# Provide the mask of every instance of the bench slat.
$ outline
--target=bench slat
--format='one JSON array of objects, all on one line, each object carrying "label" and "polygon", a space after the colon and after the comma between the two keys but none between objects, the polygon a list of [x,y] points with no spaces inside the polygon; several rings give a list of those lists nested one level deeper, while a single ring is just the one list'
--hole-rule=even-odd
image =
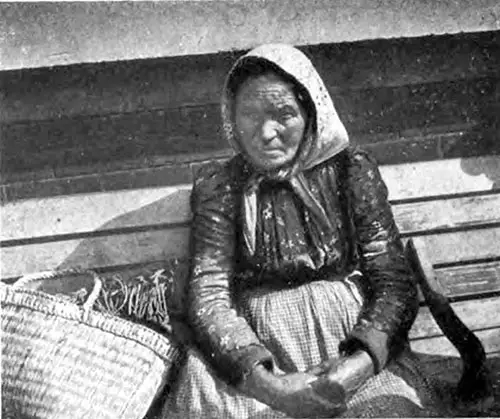
[{"label": "bench slat", "polygon": [[434,264],[449,264],[470,261],[494,258],[500,256],[500,248],[497,243],[500,243],[500,227],[438,234],[425,236],[426,246]]},{"label": "bench slat", "polygon": [[490,195],[444,199],[422,202],[394,205],[393,210],[400,231],[403,235],[413,233],[429,231],[428,230],[472,227],[476,225],[498,223],[500,222],[500,193]]},{"label": "bench slat", "polygon": [[[188,223],[191,218],[189,203],[191,185],[180,185],[175,187],[155,188],[143,190],[120,191],[113,193],[89,194],[29,200],[6,204],[2,212],[2,222],[4,227],[0,235],[1,240],[15,240],[125,228],[144,227],[152,225]],[[460,227],[469,227],[479,224],[500,223],[500,193],[482,196],[468,197],[393,205],[393,211],[400,230],[403,235],[437,229]]]},{"label": "bench slat", "polygon": [[31,199],[7,204],[3,207],[1,216],[3,227],[0,240],[24,239],[108,230],[109,229],[131,228],[170,223],[176,224],[188,222],[191,218],[189,206],[189,200],[191,185],[177,185],[179,186],[131,190],[102,193],[84,194],[37,199]]},{"label": "bench slat", "polygon": [[109,235],[102,237],[89,237],[81,239],[7,247],[2,249],[2,278],[9,278],[29,273],[66,267],[101,268],[163,260],[175,257],[184,257],[188,251],[189,227],[179,227],[166,230],[162,230],[124,234]]},{"label": "bench slat", "polygon": [[[435,337],[426,339],[412,340],[410,344],[412,349],[416,352],[434,355],[451,356],[459,356],[458,352],[448,339],[443,336],[439,337]],[[474,332],[481,341],[487,354],[500,351],[500,331],[499,327],[494,329],[489,329],[476,331]]]},{"label": "bench slat", "polygon": [[383,177],[388,187],[390,200],[412,199],[446,194],[448,195],[500,189],[500,156],[486,156],[474,158],[427,161],[386,166],[382,167]]},{"label": "bench slat", "polygon": [[[155,230],[106,235],[95,237],[91,235],[77,239],[65,240],[44,243],[24,244],[2,248],[2,277],[10,277],[40,270],[54,269],[64,263],[66,267],[72,262],[79,266],[83,263],[87,267],[96,266],[100,267],[139,263],[164,259],[170,257],[181,257],[186,255],[189,230],[187,226]],[[492,246],[485,246],[484,243],[500,243],[500,227],[481,230],[440,234],[426,237],[427,242],[435,263],[446,263],[485,258],[498,256],[499,248]],[[468,284],[470,275],[464,270],[462,276]],[[498,272],[490,270],[490,275]]]},{"label": "bench slat", "polygon": [[[500,316],[497,314],[500,313],[500,298],[496,297],[458,302],[456,302],[451,305],[458,316],[466,325],[471,330],[478,330],[495,327],[499,328],[500,334]],[[410,332],[410,339],[414,339],[443,336],[443,333],[435,321],[430,311],[427,307],[422,307]]]},{"label": "bench slat", "polygon": [[457,298],[471,297],[478,294],[500,293],[500,261],[495,262],[481,263],[459,266],[440,268],[435,270],[436,278],[448,297],[452,299]]}]

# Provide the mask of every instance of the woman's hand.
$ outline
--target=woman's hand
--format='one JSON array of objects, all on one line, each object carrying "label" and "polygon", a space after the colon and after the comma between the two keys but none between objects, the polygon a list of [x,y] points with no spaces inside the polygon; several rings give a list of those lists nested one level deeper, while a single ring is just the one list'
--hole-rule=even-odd
[{"label": "woman's hand", "polygon": [[318,376],[322,375],[328,372],[336,370],[337,366],[344,358],[340,357],[342,358],[332,358],[324,361],[319,364],[312,367],[307,370],[306,372],[313,375]]},{"label": "woman's hand", "polygon": [[308,373],[298,372],[277,377],[279,381],[277,388],[277,396],[274,403],[270,405],[292,417],[298,417],[302,418],[307,417],[334,417],[342,413],[346,408],[344,395],[341,388],[335,389],[333,385],[328,389],[330,390],[326,396],[317,392],[314,387],[314,383],[319,378]]},{"label": "woman's hand", "polygon": [[325,397],[314,390],[311,384],[319,378],[309,373],[274,374],[259,364],[240,386],[240,390],[275,409],[283,412],[292,417],[332,417],[342,413],[345,409],[344,396],[342,392],[336,393],[331,385],[328,397]]},{"label": "woman's hand", "polygon": [[319,375],[318,380],[311,384],[316,393],[327,398],[332,394],[343,393],[346,403],[354,394],[374,373],[374,367],[373,362],[369,354],[366,351],[360,350],[349,356],[327,361],[311,369],[310,371]]}]

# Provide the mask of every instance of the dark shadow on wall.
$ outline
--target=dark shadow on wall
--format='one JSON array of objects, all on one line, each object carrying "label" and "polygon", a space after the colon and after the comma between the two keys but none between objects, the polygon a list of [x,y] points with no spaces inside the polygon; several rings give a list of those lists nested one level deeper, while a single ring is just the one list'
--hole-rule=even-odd
[{"label": "dark shadow on wall", "polygon": [[461,163],[461,167],[464,172],[474,176],[479,176],[484,175],[493,182],[491,189],[500,189],[500,155],[492,155],[490,156],[485,156],[479,157],[475,159],[462,159]]},{"label": "dark shadow on wall", "polygon": [[59,265],[58,269],[83,266],[90,267],[102,267],[133,264],[138,262],[157,262],[170,259],[175,256],[188,254],[189,221],[182,214],[189,214],[189,191],[183,190],[178,190],[162,198],[142,207],[118,216],[105,223],[84,238],[64,261]]},{"label": "dark shadow on wall", "polygon": [[[83,239],[65,260],[56,269],[85,266],[90,267],[104,267],[136,264],[140,266],[126,268],[131,272],[140,272],[143,266],[161,266],[162,262],[168,263],[175,258],[187,262],[189,250],[189,238],[191,213],[190,204],[191,188],[176,189],[175,191],[147,205],[120,215],[106,222]],[[221,164],[217,161],[209,161],[199,165],[195,171],[195,177],[205,176]],[[147,188],[143,191],[147,195]]]}]

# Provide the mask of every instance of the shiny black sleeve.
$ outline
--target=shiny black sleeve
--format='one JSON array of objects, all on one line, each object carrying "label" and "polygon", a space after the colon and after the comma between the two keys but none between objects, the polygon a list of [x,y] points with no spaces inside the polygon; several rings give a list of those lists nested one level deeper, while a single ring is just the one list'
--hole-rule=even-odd
[{"label": "shiny black sleeve", "polygon": [[259,362],[271,368],[273,360],[271,353],[263,346],[245,319],[238,314],[232,302],[230,287],[230,282],[234,271],[236,238],[236,224],[238,209],[238,195],[225,167],[220,168],[196,179],[191,198],[193,217],[191,239],[192,266],[189,287],[189,317],[199,345],[206,358],[226,382],[235,384]]},{"label": "shiny black sleeve", "polygon": [[355,227],[355,240],[360,259],[361,267],[365,280],[369,281],[371,292],[357,324],[348,337],[341,345],[340,349],[349,352],[360,346],[367,350],[373,358],[377,373],[385,366],[394,350],[396,342],[407,334],[416,316],[418,309],[418,301],[417,288],[404,254],[404,250],[388,199],[388,190],[381,176],[376,162],[364,151],[358,149],[349,151],[346,182],[353,223]]}]

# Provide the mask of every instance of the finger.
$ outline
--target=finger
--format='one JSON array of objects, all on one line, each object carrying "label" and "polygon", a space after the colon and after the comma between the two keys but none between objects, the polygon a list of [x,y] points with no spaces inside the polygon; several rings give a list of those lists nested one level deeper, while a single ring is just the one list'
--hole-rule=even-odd
[{"label": "finger", "polygon": [[318,376],[325,373],[329,370],[328,365],[327,365],[323,363],[312,367],[307,370],[306,371],[307,374],[312,374],[310,375]]},{"label": "finger", "polygon": [[275,364],[273,367],[273,374],[276,375],[283,376],[281,375],[286,375],[286,373],[277,366]]},{"label": "finger", "polygon": [[337,360],[330,359],[322,362],[306,370],[306,374],[307,373],[314,375],[319,375],[328,371],[333,368],[334,365],[336,364]]}]

